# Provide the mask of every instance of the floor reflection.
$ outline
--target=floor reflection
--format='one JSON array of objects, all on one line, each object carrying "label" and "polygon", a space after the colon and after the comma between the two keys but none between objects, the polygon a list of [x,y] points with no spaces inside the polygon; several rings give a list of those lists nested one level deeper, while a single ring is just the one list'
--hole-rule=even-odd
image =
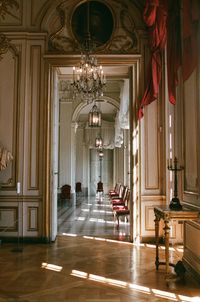
[{"label": "floor reflection", "polygon": [[91,196],[87,197],[81,196],[76,197],[69,200],[63,200],[58,202],[58,234],[68,233],[73,234],[80,236],[86,235],[87,236],[93,236],[107,238],[111,238],[116,240],[125,241],[130,241],[130,226],[128,221],[127,223],[123,217],[118,230],[117,228],[117,224],[114,220],[114,218],[109,198],[105,195],[101,200],[97,199],[96,196]]}]

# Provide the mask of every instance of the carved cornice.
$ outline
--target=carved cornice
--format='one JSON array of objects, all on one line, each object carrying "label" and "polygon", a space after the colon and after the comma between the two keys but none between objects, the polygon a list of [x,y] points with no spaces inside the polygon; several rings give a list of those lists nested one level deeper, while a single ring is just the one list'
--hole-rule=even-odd
[{"label": "carved cornice", "polygon": [[0,60],[2,59],[2,55],[6,53],[7,53],[8,50],[11,50],[14,54],[15,55],[19,54],[18,53],[16,47],[12,44],[11,44],[9,39],[3,34],[0,34]]}]

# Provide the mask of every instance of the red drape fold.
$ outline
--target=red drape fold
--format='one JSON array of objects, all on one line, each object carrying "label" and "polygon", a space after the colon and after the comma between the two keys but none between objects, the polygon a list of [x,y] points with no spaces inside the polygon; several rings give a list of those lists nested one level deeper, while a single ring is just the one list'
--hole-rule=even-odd
[{"label": "red drape fold", "polygon": [[176,102],[176,87],[178,83],[178,69],[181,65],[181,40],[180,17],[180,4],[178,0],[174,1],[175,0],[169,0],[168,3],[168,8],[167,31],[167,69],[168,85],[168,89],[169,101],[173,104],[177,103]]},{"label": "red drape fold", "polygon": [[162,54],[166,41],[167,32],[166,28],[167,10],[167,4],[166,0],[147,0],[144,11],[144,20],[149,28],[149,40],[151,51],[151,57],[148,70],[147,80],[147,84],[145,92],[140,105],[139,112],[139,118],[143,117],[143,108],[147,105],[157,99],[158,95],[160,79],[161,79],[161,66]]}]

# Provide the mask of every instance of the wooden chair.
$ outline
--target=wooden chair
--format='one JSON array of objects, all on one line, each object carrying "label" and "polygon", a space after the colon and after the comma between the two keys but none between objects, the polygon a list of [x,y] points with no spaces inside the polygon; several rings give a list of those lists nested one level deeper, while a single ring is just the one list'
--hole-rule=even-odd
[{"label": "wooden chair", "polygon": [[122,197],[115,197],[111,199],[111,202],[112,206],[117,205],[125,205],[127,198],[128,191],[128,187],[127,186],[123,186],[123,190],[121,196]]},{"label": "wooden chair", "polygon": [[119,225],[120,217],[125,217],[128,221],[128,217],[130,214],[129,204],[130,202],[130,191],[128,188],[128,193],[126,199],[126,203],[123,205],[115,205],[111,208],[113,208],[114,216],[115,220],[117,220],[117,227],[119,230]]},{"label": "wooden chair", "polygon": [[60,199],[70,199],[71,197],[71,186],[67,184],[65,185],[63,185],[61,189]]},{"label": "wooden chair", "polygon": [[97,194],[99,192],[103,192],[103,184],[100,180],[97,184]]},{"label": "wooden chair", "polygon": [[75,190],[77,194],[78,194],[82,192],[81,182],[76,182]]},{"label": "wooden chair", "polygon": [[110,198],[116,198],[120,197],[121,199],[124,187],[123,185],[119,184],[116,189],[115,191],[109,193]]},{"label": "wooden chair", "polygon": [[111,196],[113,194],[117,193],[119,189],[120,184],[118,183],[116,183],[114,189],[109,190],[109,193],[107,193]]},{"label": "wooden chair", "polygon": [[96,191],[97,193],[97,197],[99,201],[102,201],[104,189],[103,191],[103,184],[100,180],[97,184],[97,191]]}]

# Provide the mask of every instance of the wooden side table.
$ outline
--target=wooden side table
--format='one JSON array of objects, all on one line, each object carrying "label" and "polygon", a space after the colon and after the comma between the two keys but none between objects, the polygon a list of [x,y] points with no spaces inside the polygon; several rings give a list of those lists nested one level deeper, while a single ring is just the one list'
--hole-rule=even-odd
[{"label": "wooden side table", "polygon": [[[199,219],[200,215],[199,211],[192,210],[187,208],[182,207],[184,208],[181,210],[171,210],[169,207],[165,206],[154,207],[155,221],[154,219],[155,224],[155,228],[156,250],[156,257],[155,261],[156,269],[157,271],[159,267],[159,265],[166,265],[166,273],[168,276],[169,272],[169,267],[171,266],[175,267],[175,264],[169,262],[169,246],[170,228],[169,226],[170,220],[186,221],[190,220],[194,220]],[[165,251],[165,262],[163,262],[159,261],[159,223],[162,218],[164,222],[164,227]]]}]

